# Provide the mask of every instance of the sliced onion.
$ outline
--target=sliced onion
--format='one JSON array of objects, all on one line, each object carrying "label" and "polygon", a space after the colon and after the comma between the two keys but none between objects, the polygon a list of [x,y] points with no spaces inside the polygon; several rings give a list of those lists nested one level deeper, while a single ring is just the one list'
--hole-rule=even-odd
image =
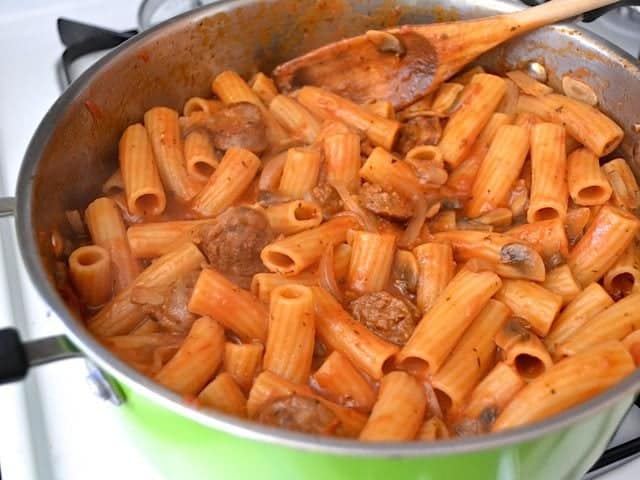
[{"label": "sliced onion", "polygon": [[427,217],[428,211],[428,207],[426,199],[421,195],[413,197],[415,210],[414,208],[415,213],[409,222],[406,229],[403,234],[398,243],[402,247],[410,248],[417,240],[421,232]]},{"label": "sliced onion", "polygon": [[277,190],[287,156],[287,152],[285,151],[277,155],[269,157],[263,161],[263,168],[259,179],[258,186],[260,191],[273,191]]},{"label": "sliced onion", "polygon": [[431,413],[436,417],[442,419],[444,418],[444,416],[441,408],[436,394],[431,384],[425,381],[423,384],[427,399],[427,405]]},{"label": "sliced onion", "polygon": [[343,301],[343,296],[341,291],[337,284],[334,267],[334,248],[332,244],[329,244],[326,249],[320,260],[318,267],[319,285],[330,293],[339,301]]},{"label": "sliced onion", "polygon": [[360,224],[369,232],[378,233],[378,227],[377,222],[374,217],[362,208],[357,201],[355,197],[350,194],[344,185],[332,185],[340,197],[344,205],[345,210],[353,213],[357,217]]}]

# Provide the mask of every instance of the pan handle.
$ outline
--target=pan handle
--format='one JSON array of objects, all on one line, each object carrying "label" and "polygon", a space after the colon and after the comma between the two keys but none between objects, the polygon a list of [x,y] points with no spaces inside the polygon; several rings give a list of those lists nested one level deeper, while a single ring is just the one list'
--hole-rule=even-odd
[{"label": "pan handle", "polygon": [[0,329],[0,384],[9,383],[21,380],[25,377],[30,367],[66,359],[84,356],[64,335],[47,337],[23,343],[17,330],[12,328]]}]

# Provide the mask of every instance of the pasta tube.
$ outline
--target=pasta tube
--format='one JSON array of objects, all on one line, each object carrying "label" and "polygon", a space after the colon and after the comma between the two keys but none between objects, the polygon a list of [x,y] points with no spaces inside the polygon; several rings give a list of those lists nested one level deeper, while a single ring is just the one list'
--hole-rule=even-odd
[{"label": "pasta tube", "polygon": [[[471,323],[441,368],[433,377],[432,382],[433,388],[442,393],[439,397],[441,407],[448,411],[451,406],[456,408],[461,406],[463,401],[493,365],[496,351],[494,337],[502,327],[510,314],[509,310],[503,303],[490,299],[486,306]],[[446,397],[446,405],[441,404]]]},{"label": "pasta tube", "polygon": [[599,205],[606,203],[612,195],[612,189],[606,177],[600,169],[599,160],[589,149],[581,148],[576,150],[569,156],[567,178],[571,197],[576,204],[588,206]]},{"label": "pasta tube", "polygon": [[128,228],[126,234],[133,256],[137,258],[154,258],[166,254],[182,241],[188,241],[190,234],[199,226],[212,220],[179,220],[164,222],[135,224]]},{"label": "pasta tube", "polygon": [[492,116],[506,91],[506,84],[502,78],[484,73],[475,75],[461,95],[458,109],[450,118],[443,132],[439,145],[446,163],[451,167],[457,167],[468,154],[477,138]]},{"label": "pasta tube", "polygon": [[494,113],[487,124],[481,132],[466,158],[449,174],[447,182],[448,186],[465,195],[470,195],[475,178],[479,168],[486,155],[495,136],[499,128],[510,123],[510,117],[503,113]]},{"label": "pasta tube", "polygon": [[321,123],[303,106],[294,99],[284,95],[278,95],[274,97],[269,105],[269,109],[278,122],[286,128],[289,132],[302,138],[306,144],[312,144],[316,139],[321,129]]},{"label": "pasta tube", "polygon": [[317,185],[320,168],[322,161],[321,155],[319,151],[312,149],[295,147],[288,150],[287,155],[279,185],[279,192],[284,195],[294,199],[301,199],[307,194]]},{"label": "pasta tube", "polygon": [[155,378],[160,384],[173,391],[182,395],[197,395],[213,376],[221,363],[224,346],[224,330],[220,324],[208,317],[201,317],[194,322],[188,335],[179,350],[167,364],[157,373]]},{"label": "pasta tube", "polygon": [[370,383],[362,376],[345,355],[335,349],[327,358],[322,365],[313,375],[314,380],[322,390],[327,392],[339,403],[349,407],[356,408],[365,411],[370,411],[376,399],[376,394]]},{"label": "pasta tube", "polygon": [[376,115],[344,98],[317,87],[306,86],[298,91],[297,100],[314,114],[321,118],[338,120],[367,137],[373,144],[391,151],[401,126],[399,122]]},{"label": "pasta tube", "polygon": [[361,293],[370,293],[383,290],[388,283],[394,259],[396,238],[394,234],[380,234],[361,231],[353,231],[352,245],[347,282],[349,289]]},{"label": "pasta tube", "polygon": [[442,419],[435,416],[424,422],[417,435],[416,440],[423,441],[430,441],[441,440],[450,438],[450,434],[448,428]]},{"label": "pasta tube", "polygon": [[224,347],[223,368],[234,380],[243,391],[248,392],[253,382],[254,378],[261,369],[262,360],[264,348],[262,344],[258,343],[244,344],[238,344],[227,342]]},{"label": "pasta tube", "polygon": [[622,158],[618,158],[604,164],[601,168],[609,181],[612,188],[612,201],[616,206],[625,208],[629,210],[635,210],[640,204],[640,189],[633,173],[628,163]]},{"label": "pasta tube", "polygon": [[[423,387],[415,378],[405,372],[395,371],[388,374],[382,379],[379,394],[370,416],[364,428],[360,434],[359,439],[365,441],[406,441],[414,439],[422,424],[427,401]],[[402,408],[403,414],[398,416],[398,408]]]},{"label": "pasta tube", "polygon": [[157,288],[167,287],[183,276],[199,268],[201,264],[205,262],[205,258],[196,246],[190,242],[185,242],[175,249],[156,260],[135,279],[134,283],[114,297],[107,305],[88,321],[88,327],[95,334],[101,336],[111,336],[129,333],[144,319],[145,313],[140,305],[136,304],[131,301],[132,292],[134,287]]},{"label": "pasta tube", "polygon": [[560,362],[530,383],[517,394],[496,420],[492,430],[499,431],[534,422],[553,415],[589,399],[612,386],[633,372],[635,368],[632,358],[620,342],[608,342],[585,351],[573,357]]},{"label": "pasta tube", "polygon": [[226,372],[222,372],[201,391],[197,398],[200,405],[213,408],[227,414],[242,417],[246,417],[246,399],[243,393],[230,374]]},{"label": "pasta tube", "polygon": [[507,364],[513,366],[521,377],[529,381],[539,376],[552,367],[553,362],[549,353],[539,338],[527,329],[525,324],[519,318],[513,318],[499,331],[495,337],[495,343],[502,351],[503,358]]},{"label": "pasta tube", "polygon": [[218,215],[235,202],[246,190],[252,181],[261,165],[260,159],[250,151],[240,148],[233,147],[227,150],[214,174],[210,177],[207,183],[193,200],[192,209],[202,216],[211,217]]},{"label": "pasta tube", "polygon": [[124,191],[125,187],[124,182],[120,168],[118,168],[103,184],[101,190],[103,194],[107,196],[120,193]]},{"label": "pasta tube", "polygon": [[379,116],[390,119],[395,119],[395,111],[393,105],[390,101],[376,101],[369,104],[362,105],[362,107],[366,109],[372,113]]},{"label": "pasta tube", "polygon": [[184,154],[187,173],[192,177],[202,182],[207,182],[215,170],[219,163],[214,147],[210,139],[208,134],[200,130],[194,130],[186,136],[184,143]]},{"label": "pasta tube", "polygon": [[615,302],[600,285],[595,282],[589,285],[566,306],[554,322],[550,331],[545,338],[545,342],[550,350],[555,353],[556,346],[564,342],[580,329],[592,318],[613,304]]},{"label": "pasta tube", "polygon": [[523,93],[537,97],[553,93],[553,89],[547,85],[536,80],[525,72],[521,70],[517,70],[515,71],[507,72],[506,76],[510,78],[518,87]]},{"label": "pasta tube", "polygon": [[503,362],[499,362],[477,386],[471,394],[464,410],[464,416],[471,418],[478,418],[483,416],[494,417],[500,413],[509,402],[526,384],[514,368]]},{"label": "pasta tube", "polygon": [[326,164],[327,176],[327,181],[333,185],[344,185],[349,191],[353,191],[360,185],[359,172],[361,165],[360,137],[352,133],[338,134],[329,136],[324,139],[324,156]]},{"label": "pasta tube", "polygon": [[565,130],[563,126],[550,123],[540,123],[532,127],[530,135],[531,149],[531,164],[532,172],[530,204],[527,213],[528,223],[558,218],[564,220],[566,216],[568,195],[566,178],[567,162],[565,147]]},{"label": "pasta tube", "polygon": [[640,287],[640,248],[636,239],[634,239],[629,246],[616,261],[614,265],[606,272],[604,279],[604,287],[615,299],[629,294],[634,291],[637,291]]},{"label": "pasta tube", "polygon": [[278,95],[278,91],[273,80],[269,77],[261,72],[259,72],[253,76],[249,83],[252,89],[258,96],[265,105],[269,106],[273,99]]},{"label": "pasta tube", "polygon": [[111,297],[113,290],[111,263],[109,252],[105,249],[95,245],[89,246],[82,246],[73,251],[69,258],[69,270],[72,283],[82,300],[91,307],[98,307],[104,305]]},{"label": "pasta tube", "polygon": [[615,150],[622,140],[624,135],[623,130],[613,121],[597,109],[584,103],[559,94],[552,93],[539,97],[533,97],[526,95],[521,95],[518,104],[518,112],[526,111],[537,115],[546,121],[564,125],[569,134],[599,157],[605,156]]},{"label": "pasta tube", "polygon": [[289,235],[313,228],[319,226],[322,222],[322,209],[315,203],[303,200],[294,200],[296,201],[287,202],[269,206],[264,210],[270,225],[273,230],[279,233]]},{"label": "pasta tube", "polygon": [[469,217],[474,218],[496,208],[506,206],[511,188],[520,173],[529,150],[529,139],[525,128],[512,125],[505,125],[499,128],[487,153],[478,170],[471,192],[472,198],[466,203],[466,212]]},{"label": "pasta tube", "polygon": [[273,272],[289,275],[295,275],[319,260],[329,244],[334,245],[345,242],[348,229],[355,227],[356,223],[352,218],[340,217],[329,221],[315,228],[301,232],[268,245],[261,251],[261,259],[265,266]]},{"label": "pasta tube", "polygon": [[533,247],[542,257],[546,263],[552,265],[557,262],[559,254],[560,260],[565,259],[569,256],[569,244],[563,221],[560,218],[556,219],[539,221],[532,223],[527,223],[511,229],[505,233],[510,237],[525,242]]},{"label": "pasta tube", "polygon": [[267,336],[267,313],[262,303],[247,291],[241,289],[212,268],[201,271],[188,304],[189,311],[201,315],[207,315],[218,321],[226,328],[234,332],[242,340],[248,342],[254,340],[265,341]]},{"label": "pasta tube", "polygon": [[421,194],[423,190],[411,166],[406,162],[397,162],[389,152],[381,148],[375,148],[369,156],[360,170],[359,175],[366,180],[374,184],[385,185],[409,198],[412,198]]},{"label": "pasta tube", "polygon": [[574,278],[569,266],[565,264],[554,269],[548,272],[542,286],[548,290],[562,297],[563,302],[563,306],[571,302],[583,290]]},{"label": "pasta tube", "polygon": [[421,313],[425,314],[432,308],[439,296],[454,276],[456,264],[453,259],[453,251],[449,245],[441,243],[425,243],[415,248],[413,251],[419,267],[419,272],[417,286],[416,303]]},{"label": "pasta tube", "polygon": [[294,276],[287,276],[276,273],[259,273],[254,275],[250,287],[250,292],[262,302],[268,304],[273,290],[280,286],[285,285],[292,284],[308,286],[317,285],[319,282],[317,276],[307,272]]},{"label": "pasta tube", "polygon": [[463,269],[455,276],[440,295],[431,309],[424,315],[407,343],[399,353],[396,360],[410,370],[422,374],[427,373],[436,374],[460,338],[473,320],[486,305],[491,297],[500,289],[502,282],[496,274],[491,272],[482,272],[476,273]]},{"label": "pasta tube", "polygon": [[108,251],[111,261],[115,293],[122,291],[131,284],[140,272],[140,266],[134,258],[127,240],[125,226],[119,210],[114,201],[104,196],[93,201],[87,208],[85,212],[85,222],[94,243]]},{"label": "pasta tube", "polygon": [[634,216],[616,207],[604,206],[598,213],[592,222],[587,231],[571,252],[567,262],[571,268],[577,281],[584,286],[592,282],[597,281],[615,264],[616,260],[628,247],[640,228],[640,221]]},{"label": "pasta tube", "polygon": [[451,82],[444,82],[439,88],[435,94],[431,108],[432,111],[437,114],[447,115],[454,105],[460,94],[464,90],[464,85]]},{"label": "pasta tube", "polygon": [[330,349],[340,351],[358,368],[374,379],[380,379],[383,375],[383,364],[398,352],[398,347],[381,339],[369,331],[365,326],[353,319],[329,293],[318,287],[312,287],[316,317],[316,329],[319,337]]},{"label": "pasta tube", "polygon": [[640,329],[640,293],[633,293],[603,310],[588,320],[581,328],[577,330],[563,343],[557,347],[557,352],[561,355],[569,356],[573,355],[610,340],[621,340],[629,333],[634,330]]},{"label": "pasta tube", "polygon": [[190,116],[197,112],[201,112],[207,114],[211,114],[222,109],[224,106],[222,102],[218,100],[201,98],[202,97],[192,97],[186,101],[183,108],[183,114],[186,118]]},{"label": "pasta tube", "polygon": [[269,326],[264,358],[264,368],[294,383],[305,383],[309,377],[314,347],[315,327],[312,292],[308,287],[297,285],[286,285],[277,288],[271,293]]},{"label": "pasta tube", "polygon": [[527,244],[507,235],[498,233],[490,233],[479,231],[469,231],[453,230],[446,232],[441,232],[433,235],[434,241],[450,243],[453,248],[455,258],[460,261],[468,261],[474,259],[481,259],[495,266],[496,273],[506,278],[525,279],[536,281],[543,281],[545,277],[545,269],[543,261],[539,254]]},{"label": "pasta tube", "polygon": [[145,128],[140,124],[133,124],[126,129],[119,142],[119,161],[126,193],[128,211],[137,216],[160,215],[166,207],[166,197],[155,162],[152,148]]},{"label": "pasta tube", "polygon": [[165,188],[176,196],[181,202],[188,202],[196,195],[198,188],[195,183],[188,176],[185,166],[182,138],[178,118],[178,113],[174,110],[164,107],[155,107],[145,113],[144,122],[154,153],[160,177]]},{"label": "pasta tube", "polygon": [[549,332],[551,325],[562,306],[563,298],[558,295],[533,282],[521,280],[505,280],[500,291],[496,294],[496,298],[504,303],[512,310],[513,314],[526,320],[529,322],[533,331],[540,336],[544,336]]}]

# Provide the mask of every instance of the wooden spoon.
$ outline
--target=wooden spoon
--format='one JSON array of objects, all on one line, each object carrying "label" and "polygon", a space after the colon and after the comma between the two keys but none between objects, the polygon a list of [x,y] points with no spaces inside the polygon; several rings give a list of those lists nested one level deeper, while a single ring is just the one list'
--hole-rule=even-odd
[{"label": "wooden spoon", "polygon": [[370,31],[365,34],[327,45],[283,64],[275,68],[274,75],[278,87],[285,92],[307,85],[320,86],[359,103],[377,100],[388,100],[398,109],[409,105],[419,98],[431,92],[473,60],[490,49],[520,34],[615,2],[611,0],[553,0],[542,5],[509,14],[468,21],[419,25],[406,25],[384,31]]}]

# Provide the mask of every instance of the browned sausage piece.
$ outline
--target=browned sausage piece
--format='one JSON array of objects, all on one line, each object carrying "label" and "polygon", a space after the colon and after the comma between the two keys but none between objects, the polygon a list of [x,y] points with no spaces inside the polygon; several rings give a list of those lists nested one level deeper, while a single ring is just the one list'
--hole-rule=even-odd
[{"label": "browned sausage piece", "polygon": [[402,125],[397,143],[396,151],[404,155],[416,146],[425,145],[437,145],[440,140],[442,130],[440,120],[434,117],[417,117],[409,120]]},{"label": "browned sausage piece", "polygon": [[184,137],[194,129],[205,128],[211,135],[212,141],[215,147],[221,150],[226,150],[232,147],[240,147],[256,153],[262,153],[268,146],[265,125],[260,110],[253,104],[243,102],[231,104],[213,114],[183,133]]},{"label": "browned sausage piece", "polygon": [[373,333],[387,341],[399,345],[404,345],[412,334],[417,322],[416,310],[402,300],[397,298],[386,292],[382,291],[364,295],[352,301],[348,308],[354,318],[365,326]]},{"label": "browned sausage piece", "polygon": [[365,183],[361,188],[358,196],[360,204],[365,208],[378,215],[394,220],[407,220],[413,216],[414,212],[414,207],[412,202],[404,196],[390,189],[386,189],[379,185]]},{"label": "browned sausage piece", "polygon": [[261,423],[299,432],[307,433],[328,435],[334,432],[339,425],[339,421],[333,412],[316,399],[294,394],[286,397],[278,398],[264,407],[260,412],[257,419]]},{"label": "browned sausage piece", "polygon": [[255,273],[267,271],[260,259],[260,251],[275,238],[275,234],[270,227],[267,219],[262,212],[245,206],[241,206],[228,209],[213,222],[204,224],[194,232],[193,241],[198,245],[214,268],[234,282],[245,288],[249,286],[251,278]]},{"label": "browned sausage piece", "polygon": [[326,219],[341,211],[343,208],[343,204],[338,194],[330,184],[326,183],[321,183],[312,189],[311,195],[313,200],[320,206],[324,218]]}]

